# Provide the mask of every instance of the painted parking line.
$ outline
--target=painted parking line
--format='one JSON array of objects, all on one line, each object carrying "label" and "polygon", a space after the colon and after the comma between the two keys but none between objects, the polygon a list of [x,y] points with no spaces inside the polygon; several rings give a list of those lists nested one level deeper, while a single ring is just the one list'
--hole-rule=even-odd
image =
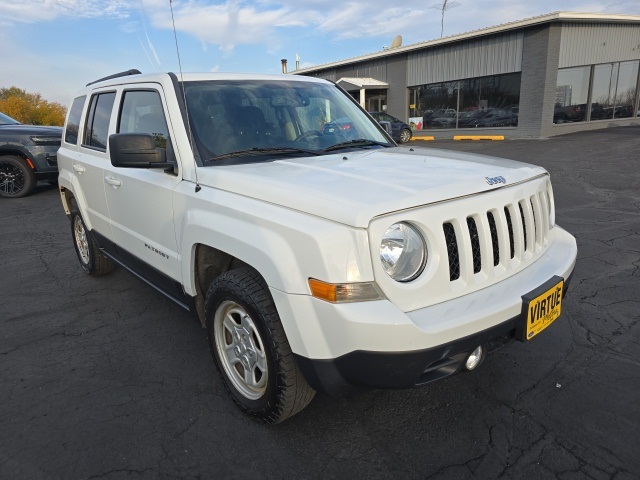
[{"label": "painted parking line", "polygon": [[496,140],[494,141],[504,140],[504,136],[500,135],[491,136],[475,135],[458,135],[453,137],[453,140]]}]

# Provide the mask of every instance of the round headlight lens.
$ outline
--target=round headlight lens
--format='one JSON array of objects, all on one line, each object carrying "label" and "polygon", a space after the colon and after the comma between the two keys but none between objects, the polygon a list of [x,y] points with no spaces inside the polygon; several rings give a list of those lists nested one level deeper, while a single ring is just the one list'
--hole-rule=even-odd
[{"label": "round headlight lens", "polygon": [[387,229],[382,239],[380,249],[380,260],[385,271],[390,277],[399,282],[408,282],[418,277],[422,272],[426,264],[427,256],[427,251],[425,243],[422,237],[416,228],[405,222],[401,222],[393,225]]}]

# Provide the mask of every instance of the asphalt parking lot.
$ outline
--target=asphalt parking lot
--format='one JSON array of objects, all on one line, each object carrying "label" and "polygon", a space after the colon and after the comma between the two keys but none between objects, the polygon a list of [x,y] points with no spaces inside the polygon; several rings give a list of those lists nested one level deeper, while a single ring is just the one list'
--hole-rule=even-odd
[{"label": "asphalt parking lot", "polygon": [[279,426],[262,426],[243,416],[229,400],[212,364],[204,332],[192,317],[122,269],[105,278],[91,278],[83,274],[74,253],[69,226],[55,188],[42,185],[33,197],[0,201],[0,256],[3,265],[0,281],[0,479],[244,478],[337,479],[355,478],[408,479],[638,479],[640,467],[640,127],[575,134],[546,140],[518,140],[499,142],[411,142],[410,148],[448,148],[517,159],[544,166],[552,175],[559,224],[578,237],[578,262],[561,319],[529,344],[513,343],[494,354],[476,371],[413,390],[364,392],[348,399],[335,399],[319,394],[307,409]]}]

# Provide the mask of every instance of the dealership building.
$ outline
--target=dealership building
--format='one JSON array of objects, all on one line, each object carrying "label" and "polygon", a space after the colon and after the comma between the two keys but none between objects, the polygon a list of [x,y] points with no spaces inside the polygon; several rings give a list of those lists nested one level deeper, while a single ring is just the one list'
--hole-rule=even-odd
[{"label": "dealership building", "polygon": [[620,126],[639,125],[640,15],[591,14],[557,12],[471,32],[404,46],[397,37],[391,47],[375,53],[295,71],[290,73],[324,78],[335,82],[349,92],[369,111],[382,111],[410,123],[416,131],[414,135],[428,134],[449,139],[454,134],[480,134],[503,135],[507,138],[542,138],[580,131]]}]

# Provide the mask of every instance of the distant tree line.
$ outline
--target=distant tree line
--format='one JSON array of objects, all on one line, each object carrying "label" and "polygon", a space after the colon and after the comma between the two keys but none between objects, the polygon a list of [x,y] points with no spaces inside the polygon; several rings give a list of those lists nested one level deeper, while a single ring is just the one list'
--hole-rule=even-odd
[{"label": "distant tree line", "polygon": [[14,86],[7,88],[0,88],[0,111],[20,122],[24,124],[63,126],[66,114],[66,108],[59,103],[46,101],[39,93],[29,93],[25,90]]}]

